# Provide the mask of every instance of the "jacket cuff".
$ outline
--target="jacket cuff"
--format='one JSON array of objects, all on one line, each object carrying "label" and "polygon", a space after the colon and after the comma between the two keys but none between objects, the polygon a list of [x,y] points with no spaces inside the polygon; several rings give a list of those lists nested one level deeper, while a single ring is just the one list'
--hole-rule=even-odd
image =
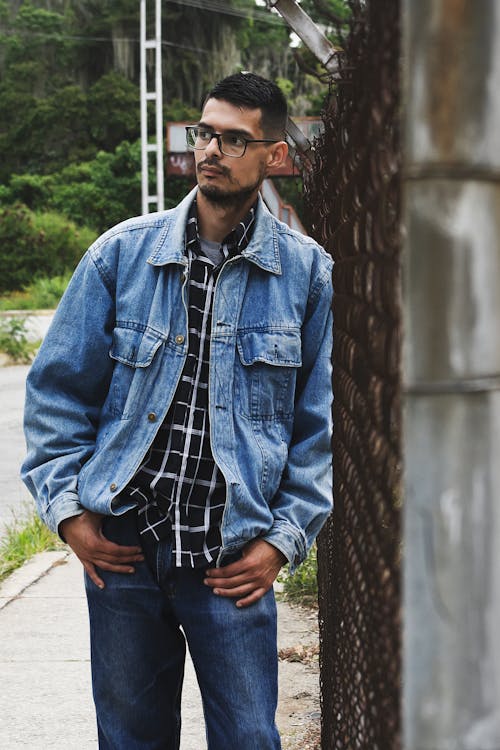
[{"label": "jacket cuff", "polygon": [[49,506],[41,515],[43,520],[52,532],[57,534],[63,541],[67,541],[62,536],[59,530],[60,524],[68,518],[80,515],[84,512],[84,508],[79,502],[77,493],[68,493],[60,498],[54,503]]},{"label": "jacket cuff", "polygon": [[293,574],[298,566],[303,562],[307,555],[305,539],[301,531],[286,521],[275,521],[270,531],[261,537],[282,552],[288,560],[290,574]]}]

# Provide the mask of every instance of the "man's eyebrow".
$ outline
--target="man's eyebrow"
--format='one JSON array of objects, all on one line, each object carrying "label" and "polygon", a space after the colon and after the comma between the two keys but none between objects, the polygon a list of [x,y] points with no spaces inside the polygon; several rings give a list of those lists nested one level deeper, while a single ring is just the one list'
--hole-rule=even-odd
[{"label": "man's eyebrow", "polygon": [[[253,138],[253,134],[243,129],[229,129],[224,131],[223,130],[223,134],[231,134],[241,136],[248,138]],[[197,123],[196,127],[201,127],[215,132],[214,128],[210,125],[201,121]]]}]

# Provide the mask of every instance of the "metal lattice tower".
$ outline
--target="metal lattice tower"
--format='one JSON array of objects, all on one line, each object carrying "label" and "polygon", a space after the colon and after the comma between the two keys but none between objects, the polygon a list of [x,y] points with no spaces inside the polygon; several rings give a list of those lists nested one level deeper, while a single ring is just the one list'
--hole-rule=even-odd
[{"label": "metal lattice tower", "polygon": [[[147,29],[153,25],[148,25],[147,0],[140,0],[140,98],[141,120],[141,153],[142,175],[142,214],[149,214],[151,204],[155,204],[158,211],[164,210],[163,125],[162,84],[162,36],[161,13],[161,0],[155,0],[154,21],[155,35],[153,39],[148,38]],[[149,159],[150,154],[156,154],[156,190],[155,194],[150,194]],[[148,103],[154,104],[155,110],[155,139],[150,141],[148,130]],[[154,87],[148,89],[148,78],[154,79]],[[150,50],[154,51],[154,55],[147,55]]]}]

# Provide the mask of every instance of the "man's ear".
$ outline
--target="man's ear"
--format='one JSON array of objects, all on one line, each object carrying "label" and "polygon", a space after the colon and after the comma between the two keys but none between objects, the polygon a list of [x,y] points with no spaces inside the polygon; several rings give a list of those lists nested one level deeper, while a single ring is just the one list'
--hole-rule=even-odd
[{"label": "man's ear", "polygon": [[268,151],[267,164],[267,168],[274,168],[278,167],[285,162],[288,152],[288,144],[284,141],[280,141],[271,146]]}]

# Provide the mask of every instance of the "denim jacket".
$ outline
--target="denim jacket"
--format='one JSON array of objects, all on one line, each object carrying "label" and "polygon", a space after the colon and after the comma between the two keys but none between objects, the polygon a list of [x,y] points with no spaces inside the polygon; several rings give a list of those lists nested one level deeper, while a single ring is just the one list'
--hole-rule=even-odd
[{"label": "denim jacket", "polygon": [[[186,217],[196,188],[175,209],[127,220],[105,233],[88,250],[76,270],[28,376],[25,421],[28,452],[20,474],[36,500],[40,516],[53,531],[64,519],[88,509],[101,514],[122,514],[132,506],[120,502],[119,494],[136,472],[168,410],[180,377],[187,351],[186,259],[184,251]],[[315,242],[274,219],[259,199],[254,237],[242,254],[227,261],[217,278],[212,318],[209,402],[212,453],[226,480],[227,494],[221,530],[222,548],[218,563],[256,537],[264,538],[284,553],[293,569],[302,561],[330,511],[332,500],[331,463],[331,360],[332,338],[331,297],[331,259]]]}]

